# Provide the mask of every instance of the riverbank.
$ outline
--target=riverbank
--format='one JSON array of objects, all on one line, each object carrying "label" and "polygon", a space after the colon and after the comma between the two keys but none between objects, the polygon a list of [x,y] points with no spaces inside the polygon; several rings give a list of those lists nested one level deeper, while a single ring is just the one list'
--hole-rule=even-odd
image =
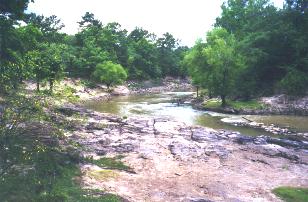
[{"label": "riverbank", "polygon": [[[47,103],[45,110],[53,121],[51,125],[61,128],[61,137],[57,141],[61,147],[65,148],[65,152],[78,163],[77,165],[81,172],[74,180],[85,190],[97,190],[90,193],[95,196],[102,196],[112,192],[114,201],[255,201],[281,201],[270,190],[280,186],[308,187],[308,180],[306,171],[308,167],[307,142],[298,139],[288,140],[264,136],[250,137],[244,136],[238,132],[234,132],[184,124],[185,123],[162,117],[147,117],[139,116],[121,117],[86,109],[80,105],[81,100],[96,99],[95,90],[99,91],[104,99],[111,95],[102,87],[97,87],[88,92],[87,87],[77,90],[67,82],[65,87],[56,88],[54,97],[47,96]],[[37,135],[37,130],[42,129],[43,138],[49,141],[46,125],[39,122],[32,134]],[[82,92],[83,96],[75,96]],[[66,93],[61,98],[60,93]]]},{"label": "riverbank", "polygon": [[258,99],[244,102],[238,101],[229,101],[226,107],[221,107],[221,103],[220,99],[205,99],[207,100],[199,99],[194,99],[192,102],[192,106],[197,109],[202,110],[207,110],[222,113],[234,114],[253,115],[291,115],[308,116],[308,96],[302,97],[291,97],[283,94],[281,95],[277,95],[270,97],[262,97]]},{"label": "riverbank", "polygon": [[[194,89],[189,80],[185,79],[181,79],[167,78],[159,80],[153,80],[140,82],[140,83],[129,81],[123,85],[114,87],[109,90],[105,85],[99,84],[93,84],[80,79],[70,79],[68,78],[55,85],[53,98],[53,102],[58,105],[64,104],[68,102],[77,103],[83,103],[95,100],[96,101],[102,101],[111,100],[113,96],[141,95],[156,94],[165,92],[180,91],[193,91]],[[182,96],[180,98],[176,98],[172,101],[181,104],[191,104],[193,108],[229,114],[240,114],[245,115],[262,114],[274,114],[272,108],[279,109],[286,109],[287,104],[294,106],[299,106],[296,108],[304,108],[308,102],[308,98],[303,98],[300,100],[294,98],[291,102],[289,97],[283,96],[270,97],[259,99],[262,101],[255,100],[247,102],[229,101],[229,106],[221,109],[219,99],[210,99],[205,106],[203,99],[195,99],[193,94]],[[298,138],[300,139],[307,136],[307,131],[303,132],[277,125],[273,123],[268,124],[258,121],[251,120],[246,118],[242,117],[239,123],[237,117],[235,122],[233,121],[229,122],[229,124],[237,126],[245,126],[253,128],[258,128],[270,133],[275,134],[283,135],[287,137]],[[27,82],[26,88],[30,93],[30,94],[35,92],[35,84]],[[284,110],[280,110],[280,112],[285,112]]]},{"label": "riverbank", "polygon": [[[79,79],[75,79],[67,78],[63,79],[60,83],[56,83],[54,89],[54,95],[59,95],[58,98],[64,97],[61,101],[65,102],[69,101],[74,102],[81,102],[89,100],[107,100],[114,96],[122,96],[134,94],[154,94],[163,92],[182,91],[193,91],[194,89],[189,80],[190,79],[166,78],[158,80],[136,81],[128,81],[122,85],[116,86],[108,89],[106,85],[100,84],[95,84],[85,80]],[[36,91],[36,84],[28,80],[23,87],[31,94]],[[48,91],[48,86],[41,86],[41,93]]]},{"label": "riverbank", "polygon": [[[113,115],[96,112],[72,105],[62,107],[60,111],[66,111],[88,118],[83,123],[74,124],[70,132],[65,134],[69,140],[81,146],[80,154],[85,158],[97,160],[104,158],[116,158],[121,155],[121,160],[131,169],[128,170],[110,169],[87,163],[80,164],[83,175],[81,180],[84,188],[101,189],[118,195],[131,201],[249,201],[281,201],[270,190],[280,186],[297,186],[308,187],[307,173],[308,165],[307,146],[305,142],[284,140],[262,136],[256,137],[243,136],[239,133],[187,125],[183,123],[159,117],[148,118],[138,117],[121,118]],[[73,123],[79,120],[72,117],[62,117],[68,119]]]}]

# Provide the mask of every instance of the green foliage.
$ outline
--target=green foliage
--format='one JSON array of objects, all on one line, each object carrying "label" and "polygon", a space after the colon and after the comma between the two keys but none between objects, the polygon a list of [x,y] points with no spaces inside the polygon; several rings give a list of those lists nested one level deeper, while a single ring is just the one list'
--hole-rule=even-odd
[{"label": "green foliage", "polygon": [[287,73],[287,74],[280,82],[282,88],[286,90],[287,94],[294,95],[303,95],[306,93],[308,82],[308,75],[307,73],[295,70],[292,70]]},{"label": "green foliage", "polygon": [[5,15],[11,18],[16,19],[20,19],[23,17],[24,13],[23,13],[24,11],[27,7],[29,2],[33,2],[33,0],[3,0],[1,1],[0,10],[0,15]]},{"label": "green foliage", "polygon": [[56,91],[58,92],[54,93],[53,98],[58,99],[63,99],[67,100],[72,103],[77,103],[79,101],[79,97],[74,94],[75,92],[76,94],[76,89],[73,88],[68,86],[64,86],[63,89],[58,90]]},{"label": "green foliage", "polygon": [[141,28],[135,28],[132,32],[128,34],[127,30],[121,28],[119,23],[114,22],[104,25],[91,13],[86,13],[79,22],[81,31],[75,35],[75,39],[71,44],[74,48],[73,53],[75,57],[71,57],[70,67],[69,72],[78,72],[77,76],[89,78],[95,70],[97,64],[109,61],[122,65],[126,70],[129,79],[153,79],[165,76],[186,76],[187,73],[181,63],[184,56],[183,52],[185,52],[187,48],[177,47],[177,40],[169,33],[164,34],[163,37],[156,39],[156,36]]},{"label": "green foliage", "polygon": [[233,35],[229,34],[225,29],[221,28],[216,28],[207,34],[207,42],[203,44],[200,40],[191,51],[185,58],[186,63],[189,67],[189,72],[192,77],[194,85],[205,87],[208,89],[210,95],[217,95],[221,97],[222,101],[222,105],[226,105],[226,97],[231,94],[235,91],[235,83],[236,77],[238,73],[244,66],[244,59],[236,50],[236,41]]},{"label": "green foliage", "polygon": [[[140,30],[136,28],[137,29],[133,30],[130,37],[134,39],[130,41],[129,51],[128,66],[128,71],[130,79],[145,79],[156,78],[161,76],[161,70],[158,63],[158,51],[154,44],[153,44],[149,38],[149,35],[141,35],[148,32],[144,30]],[[136,36],[132,35],[133,32]]]},{"label": "green foliage", "polygon": [[[37,101],[42,99],[28,99],[14,94],[10,97],[6,97],[5,102],[0,104],[4,107],[2,108],[0,114],[0,197],[2,201],[72,201],[91,201],[95,202],[114,201],[120,201],[119,197],[111,194],[105,193],[99,190],[86,190],[82,189],[76,180],[81,174],[77,165],[78,160],[70,154],[75,152],[65,150],[59,147],[57,143],[60,133],[60,131],[52,127],[54,125],[50,118],[44,113],[41,103]],[[112,166],[112,163],[107,164]]]},{"label": "green foliage", "polygon": [[[3,11],[0,20],[0,83],[0,87],[2,92],[15,88],[25,79],[35,79],[37,83],[37,90],[40,90],[40,83],[48,81],[50,85],[50,91],[52,91],[54,81],[61,78],[64,72],[68,72],[68,76],[75,76],[90,79],[97,65],[109,61],[123,66],[130,79],[152,79],[159,78],[163,76],[186,76],[187,72],[181,62],[187,49],[184,47],[177,47],[177,40],[169,33],[164,34],[163,37],[156,39],[156,36],[143,29],[137,28],[128,34],[127,30],[121,28],[119,23],[114,22],[103,25],[100,21],[96,19],[92,13],[86,13],[79,22],[81,31],[72,37],[59,32],[64,26],[58,18],[54,15],[47,17],[31,13],[26,15],[23,19],[27,24],[26,26],[16,26],[18,23],[15,18],[7,18],[9,11]],[[21,1],[20,8],[26,8],[28,1]],[[5,2],[6,6],[14,8],[15,4],[11,2]]]},{"label": "green foliage", "polygon": [[61,44],[51,43],[44,47],[43,62],[44,60],[43,66],[46,66],[47,72],[46,78],[49,82],[50,88],[51,93],[53,90],[53,86],[55,81],[60,79],[63,75],[63,72],[64,68],[62,64],[63,61],[62,54],[65,50],[65,46]]},{"label": "green foliage", "polygon": [[[72,165],[69,165],[64,167],[62,173],[62,177],[57,179],[58,180],[54,183],[53,190],[49,193],[45,194],[45,193],[41,194],[37,200],[40,201],[47,201],[45,202],[52,201],[62,201],[81,202],[85,201],[98,202],[116,202],[120,201],[120,197],[119,197],[115,195],[106,193],[102,195],[101,196],[102,191],[98,190],[97,191],[93,190],[87,190],[81,189],[80,185],[73,179],[81,175],[80,171],[76,166]],[[99,196],[95,197],[95,193],[99,193],[101,195]]]},{"label": "green foliage", "polygon": [[236,51],[236,42],[234,36],[229,34],[226,30],[221,28],[217,28],[207,34],[207,47],[203,50],[206,58],[209,65],[208,78],[207,84],[209,89],[213,95],[219,95],[222,100],[222,105],[226,105],[225,100],[227,96],[234,92],[235,86],[235,82],[236,76],[240,69],[244,67],[244,62],[242,57]]},{"label": "green foliage", "polygon": [[195,45],[185,56],[183,61],[184,65],[188,67],[188,72],[192,79],[192,83],[197,86],[202,87],[206,87],[206,77],[207,77],[206,73],[208,70],[208,64],[204,53],[203,50],[206,46],[207,45],[200,40],[198,40]]},{"label": "green foliage", "polygon": [[162,76],[166,76],[168,75],[175,76],[179,76],[180,74],[179,60],[176,57],[176,52],[174,51],[177,47],[177,40],[168,32],[163,35],[163,37],[159,38],[158,39],[156,43],[157,44],[158,50],[159,65],[161,69]]},{"label": "green foliage", "polygon": [[97,65],[94,72],[93,73],[94,78],[101,82],[105,83],[106,84],[108,88],[113,85],[116,84],[120,84],[127,79],[127,75],[123,67],[119,64],[114,64],[113,62],[109,61],[106,62],[102,63]]},{"label": "green foliage", "polygon": [[[239,47],[237,51],[241,53],[246,59],[247,68],[238,75],[242,79],[237,82],[237,92],[238,96],[248,99],[254,96],[269,95],[279,91],[281,87],[283,92],[291,94],[303,94],[308,88],[305,80],[295,75],[299,72],[306,76],[308,71],[307,66],[308,57],[307,50],[307,37],[308,17],[305,11],[307,4],[300,0],[292,1],[286,1],[283,9],[278,9],[268,0],[253,0],[249,1],[229,0],[222,5],[222,15],[216,19],[216,27],[222,27],[233,33],[235,37],[239,42]],[[291,85],[287,85],[287,81],[291,81]],[[294,78],[297,77],[298,81]],[[300,86],[304,87],[300,89]]]},{"label": "green foliage", "polygon": [[280,197],[282,199],[287,202],[307,202],[308,200],[308,190],[307,188],[285,187],[278,187],[273,190],[273,193]]}]

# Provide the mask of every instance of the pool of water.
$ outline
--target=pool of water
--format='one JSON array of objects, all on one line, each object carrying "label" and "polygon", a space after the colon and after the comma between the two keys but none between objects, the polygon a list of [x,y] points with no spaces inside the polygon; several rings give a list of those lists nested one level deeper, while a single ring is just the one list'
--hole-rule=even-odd
[{"label": "pool of water", "polygon": [[[178,105],[177,100],[184,96],[188,96],[193,94],[193,92],[168,92],[170,93],[165,93],[150,95],[135,95],[114,97],[107,101],[90,101],[84,104],[86,107],[97,111],[115,114],[124,117],[124,116],[128,117],[133,115],[138,116],[166,117],[170,118],[193,125],[199,125],[217,129],[222,129],[242,132],[240,133],[253,136],[260,135],[271,135],[270,133],[261,129],[257,129],[245,126],[236,126],[227,122],[235,120],[238,121],[244,120],[242,115],[230,115],[198,110],[193,109],[189,104],[182,104]],[[251,120],[268,124],[274,124],[283,127],[289,127],[299,132],[308,132],[308,117],[288,116],[268,116],[246,115],[244,116],[250,120]]]}]

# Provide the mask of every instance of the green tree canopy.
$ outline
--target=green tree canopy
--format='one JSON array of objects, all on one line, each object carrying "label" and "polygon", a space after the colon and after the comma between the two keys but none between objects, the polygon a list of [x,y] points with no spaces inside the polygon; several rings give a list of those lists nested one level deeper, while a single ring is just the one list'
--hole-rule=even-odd
[{"label": "green tree canopy", "polygon": [[126,80],[127,76],[127,74],[123,67],[119,64],[116,64],[110,61],[107,61],[96,65],[95,71],[93,73],[93,77],[97,80],[106,84],[108,88],[113,85],[118,84],[120,84]]},{"label": "green tree canopy", "polygon": [[185,58],[185,62],[189,68],[189,72],[192,78],[195,85],[200,86],[207,88],[210,94],[220,96],[222,100],[222,105],[225,106],[227,96],[231,95],[235,90],[235,81],[239,72],[244,68],[244,59],[236,50],[236,41],[234,35],[228,33],[226,29],[220,28],[216,28],[207,33],[207,38],[205,44],[201,41],[197,41],[196,45],[195,45]]}]

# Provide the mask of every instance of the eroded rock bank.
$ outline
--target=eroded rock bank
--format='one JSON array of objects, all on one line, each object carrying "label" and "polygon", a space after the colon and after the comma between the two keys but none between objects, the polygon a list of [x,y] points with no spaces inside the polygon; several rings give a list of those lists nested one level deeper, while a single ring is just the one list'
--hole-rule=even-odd
[{"label": "eroded rock bank", "polygon": [[190,79],[186,78],[177,78],[167,77],[157,82],[152,80],[140,82],[136,82],[132,81],[127,82],[127,86],[129,87],[131,95],[132,94],[152,94],[165,92],[178,91],[194,91],[194,88],[191,83]]},{"label": "eroded rock bank", "polygon": [[[282,140],[263,136],[257,137],[250,137],[244,136],[239,133],[187,125],[173,120],[156,117],[148,118],[138,116],[127,119],[123,119],[116,116],[96,112],[72,105],[63,107],[59,112],[72,112],[69,114],[78,114],[79,119],[66,113],[61,119],[69,119],[72,123],[71,131],[66,134],[70,140],[80,145],[80,152],[84,156],[96,159],[107,156],[124,155],[124,162],[131,167],[134,172],[129,172],[114,170],[107,170],[85,163],[80,164],[83,172],[82,183],[85,188],[96,188],[115,193],[130,201],[281,201],[271,193],[271,189],[280,186],[308,186],[308,151],[306,147],[306,142],[297,140],[291,141],[287,144],[280,144]],[[84,117],[81,122],[79,117]]]}]

